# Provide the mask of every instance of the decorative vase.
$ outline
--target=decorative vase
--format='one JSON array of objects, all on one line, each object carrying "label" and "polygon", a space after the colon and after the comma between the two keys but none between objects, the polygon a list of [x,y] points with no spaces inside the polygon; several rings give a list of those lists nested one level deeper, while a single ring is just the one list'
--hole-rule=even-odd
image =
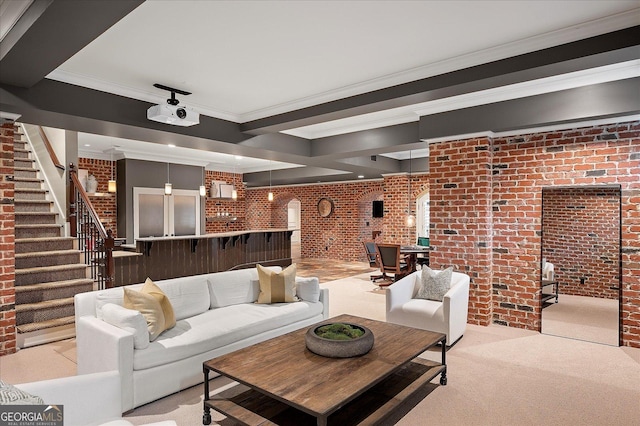
[{"label": "decorative vase", "polygon": [[337,340],[321,337],[317,334],[317,330],[321,327],[332,324],[331,323],[318,326],[311,327],[305,335],[305,342],[307,349],[316,354],[322,356],[334,358],[345,358],[361,356],[369,352],[372,348],[374,344],[374,336],[370,329],[360,325],[348,323],[333,323],[336,324],[344,324],[348,326],[362,330],[363,334],[359,337],[354,338],[347,340]]},{"label": "decorative vase", "polygon": [[97,192],[98,183],[94,175],[90,175],[87,177],[86,188],[87,192],[89,193],[93,193]]}]

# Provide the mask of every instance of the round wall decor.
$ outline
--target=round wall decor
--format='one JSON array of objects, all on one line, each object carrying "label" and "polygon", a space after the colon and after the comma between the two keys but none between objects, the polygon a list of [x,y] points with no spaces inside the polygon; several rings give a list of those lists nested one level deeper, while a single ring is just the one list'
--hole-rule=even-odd
[{"label": "round wall decor", "polygon": [[321,198],[318,203],[317,207],[319,215],[322,217],[328,217],[333,211],[334,205],[332,200],[328,198]]}]

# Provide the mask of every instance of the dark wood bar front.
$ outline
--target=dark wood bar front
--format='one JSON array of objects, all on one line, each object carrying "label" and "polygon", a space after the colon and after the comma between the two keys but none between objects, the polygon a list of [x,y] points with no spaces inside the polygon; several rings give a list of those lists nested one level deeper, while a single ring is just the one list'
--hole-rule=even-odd
[{"label": "dark wood bar front", "polygon": [[114,286],[120,286],[144,282],[147,277],[158,280],[223,271],[255,267],[258,263],[271,266],[276,265],[285,267],[291,264],[291,240],[292,230],[276,229],[270,230],[241,231],[190,237],[148,238],[136,240],[136,253],[123,254],[115,257],[115,275]]}]

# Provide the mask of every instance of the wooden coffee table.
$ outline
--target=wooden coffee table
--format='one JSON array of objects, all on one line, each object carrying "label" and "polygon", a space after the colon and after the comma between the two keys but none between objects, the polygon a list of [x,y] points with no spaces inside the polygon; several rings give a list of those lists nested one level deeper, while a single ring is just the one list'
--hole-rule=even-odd
[{"label": "wooden coffee table", "polygon": [[[335,424],[353,423],[353,416],[357,417],[356,424],[374,424],[388,416],[411,396],[415,395],[440,373],[440,384],[446,385],[446,335],[348,315],[342,315],[322,322],[347,322],[366,326],[373,332],[375,340],[372,350],[362,357],[336,359],[316,355],[306,349],[304,336],[309,327],[304,328],[210,360],[203,363],[204,381],[204,404],[203,424],[211,425],[211,408],[229,417],[247,425],[274,425],[286,418],[285,424],[305,424],[297,417],[315,417],[317,425],[327,425],[328,419]],[[209,396],[209,374],[212,370],[247,387],[246,391],[229,397],[222,395]],[[442,344],[442,363],[437,363],[416,357],[438,343]],[[382,393],[384,398],[372,412],[362,411],[371,407]],[[349,416],[350,422],[340,419],[340,415]],[[362,399],[359,407],[351,407]]]}]

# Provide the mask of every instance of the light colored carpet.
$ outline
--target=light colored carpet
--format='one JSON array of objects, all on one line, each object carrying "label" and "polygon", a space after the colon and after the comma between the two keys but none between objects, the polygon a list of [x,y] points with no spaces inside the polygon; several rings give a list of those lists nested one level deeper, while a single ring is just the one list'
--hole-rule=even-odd
[{"label": "light colored carpet", "polygon": [[[447,352],[448,386],[439,386],[420,402],[396,424],[403,426],[421,426],[426,424],[455,425],[637,425],[640,416],[640,349],[612,347],[540,334],[536,332],[497,326],[484,327],[469,325],[463,339]],[[385,293],[370,281],[367,273],[354,277],[321,284],[330,291],[330,316],[345,313],[384,321]],[[125,417],[136,425],[169,418],[174,419],[182,426],[200,424],[202,413],[202,386],[196,386],[179,393],[139,408]],[[227,426],[233,423],[213,411],[213,425]],[[212,389],[224,389],[230,382],[222,377],[211,381]],[[440,350],[426,352],[422,357],[439,361]]]},{"label": "light colored carpet", "polygon": [[[640,415],[640,349],[614,347],[547,335],[525,330],[496,326],[483,327],[468,325],[465,335],[447,354],[448,386],[438,386],[396,424],[403,426],[432,424],[449,425],[639,425]],[[330,290],[330,316],[346,313],[384,321],[385,292],[369,281],[367,273],[358,276],[321,284]],[[202,384],[135,409],[124,417],[136,425],[173,418],[181,426],[200,425],[202,417]],[[68,365],[73,365],[73,371],[59,376],[76,374],[68,341],[53,349],[28,348],[19,353],[34,353],[18,366],[12,355],[0,357],[0,369],[3,378],[14,375],[13,368],[30,369],[20,376],[30,375],[34,366],[41,366],[34,377],[14,383],[38,380],[38,375],[53,369],[69,370]],[[224,389],[233,384],[226,378],[216,378],[210,382],[212,391]],[[214,425],[227,426],[235,424],[212,411]],[[439,360],[439,349],[422,354],[424,358]]]},{"label": "light colored carpet", "polygon": [[619,304],[618,300],[559,294],[559,303],[554,303],[542,310],[542,333],[551,335],[617,346],[619,339],[618,323],[619,319]]}]

